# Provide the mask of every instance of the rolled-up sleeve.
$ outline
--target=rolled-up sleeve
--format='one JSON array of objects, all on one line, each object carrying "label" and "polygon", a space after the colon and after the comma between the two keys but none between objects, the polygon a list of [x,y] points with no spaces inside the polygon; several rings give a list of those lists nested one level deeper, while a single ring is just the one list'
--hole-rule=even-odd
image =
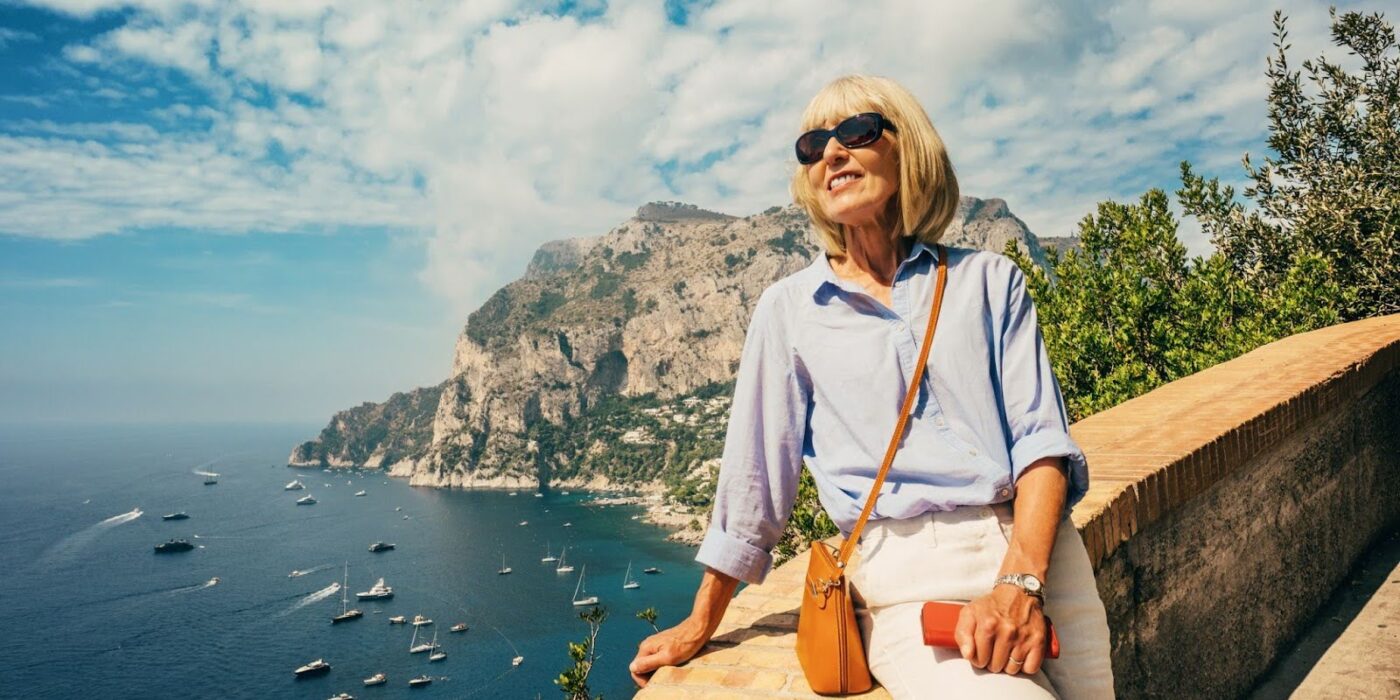
[{"label": "rolled-up sleeve", "polygon": [[1007,306],[1002,329],[1000,387],[1008,438],[1013,482],[1017,481],[1028,466],[1045,457],[1060,456],[1066,458],[1068,477],[1066,511],[1083,497],[1088,487],[1087,462],[1081,449],[1068,434],[1068,421],[1062,393],[1053,372],[1038,323],[1033,301],[1027,290],[1024,275],[1013,263],[1007,290]]},{"label": "rolled-up sleeve", "polygon": [[778,296],[772,287],[761,296],[752,315],[740,361],[710,525],[695,560],[718,571],[750,583],[761,583],[772,566],[771,550],[779,540],[792,510],[800,472],[810,386],[799,378],[785,324],[791,320],[778,309]]}]

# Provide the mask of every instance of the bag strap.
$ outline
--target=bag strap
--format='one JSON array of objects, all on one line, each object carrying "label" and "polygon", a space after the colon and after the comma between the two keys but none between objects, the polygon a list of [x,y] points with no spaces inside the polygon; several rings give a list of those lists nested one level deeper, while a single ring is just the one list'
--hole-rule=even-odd
[{"label": "bag strap", "polygon": [[837,568],[844,569],[873,509],[906,428],[908,420],[917,400],[919,385],[922,380],[938,320],[946,284],[946,248],[940,244],[936,245],[937,260],[937,272],[935,292],[927,328],[916,369],[902,407],[896,428],[886,451],[883,463],[877,475],[865,505],[848,538],[843,543],[837,558]]}]

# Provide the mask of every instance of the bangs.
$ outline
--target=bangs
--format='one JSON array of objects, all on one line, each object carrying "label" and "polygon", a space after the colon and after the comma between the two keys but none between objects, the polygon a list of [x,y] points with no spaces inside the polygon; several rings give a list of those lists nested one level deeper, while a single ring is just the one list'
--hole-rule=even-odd
[{"label": "bangs", "polygon": [[885,112],[885,108],[877,96],[864,89],[857,81],[842,79],[829,84],[813,98],[804,111],[800,130],[804,132],[823,127],[826,123],[838,123],[848,117],[865,112],[879,112],[889,118],[893,116]]}]

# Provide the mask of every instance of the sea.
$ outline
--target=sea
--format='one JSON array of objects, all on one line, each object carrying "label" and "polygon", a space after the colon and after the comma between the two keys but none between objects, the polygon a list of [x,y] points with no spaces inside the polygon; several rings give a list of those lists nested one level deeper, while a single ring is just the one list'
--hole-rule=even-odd
[{"label": "sea", "polygon": [[[287,468],[290,447],[316,433],[314,425],[0,426],[0,698],[328,698],[344,691],[358,698],[562,698],[554,679],[571,664],[567,645],[589,633],[572,601],[578,583],[609,612],[598,636],[598,656],[588,682],[595,695],[625,699],[636,692],[626,669],[639,641],[654,630],[635,613],[654,607],[662,629],[688,615],[701,573],[692,548],[665,541],[665,531],[642,522],[638,505],[589,505],[607,494],[445,490],[411,487],[380,472]],[[391,616],[422,614],[435,624],[417,629],[419,640],[434,635],[448,657],[438,663],[408,651],[415,627],[388,623]],[[383,578],[396,592],[392,601],[356,601],[353,596]],[[347,580],[350,606],[364,611],[362,618],[333,626]],[[325,676],[297,680],[294,669],[318,658],[332,665]],[[197,547],[184,553],[155,554],[154,545],[183,537]],[[574,573],[559,573],[541,558],[565,548]],[[425,674],[435,679],[429,687],[409,689],[408,679]],[[361,680],[382,671],[388,684],[364,688]],[[396,544],[392,551],[371,554],[367,547],[377,540]],[[641,588],[622,588],[628,564]],[[189,519],[163,522],[161,515],[184,511]],[[310,493],[318,502],[299,506],[295,500]],[[448,633],[458,621],[470,626],[466,633]],[[295,478],[306,490],[283,490]]]}]

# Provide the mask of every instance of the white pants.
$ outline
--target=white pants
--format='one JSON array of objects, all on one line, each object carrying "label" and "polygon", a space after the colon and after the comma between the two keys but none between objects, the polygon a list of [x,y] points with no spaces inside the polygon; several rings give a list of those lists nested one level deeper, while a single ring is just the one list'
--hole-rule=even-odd
[{"label": "white pants", "polygon": [[861,558],[850,575],[871,672],[896,700],[911,698],[1064,698],[1068,700],[1112,698],[1114,693],[1106,615],[1082,539],[1068,517],[1060,523],[1047,577],[1045,612],[1052,619],[1061,644],[1059,659],[1045,659],[1039,672],[1031,676],[991,672],[973,667],[956,649],[933,648],[923,645],[920,615],[924,601],[966,602],[990,591],[1006,553],[1013,523],[1010,504],[981,507],[965,507],[904,520],[881,520],[868,523],[858,549]]}]

